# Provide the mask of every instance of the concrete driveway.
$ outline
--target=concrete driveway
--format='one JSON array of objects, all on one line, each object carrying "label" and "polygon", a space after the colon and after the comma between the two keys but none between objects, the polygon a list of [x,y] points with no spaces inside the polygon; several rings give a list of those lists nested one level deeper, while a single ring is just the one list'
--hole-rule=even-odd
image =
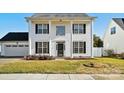
[{"label": "concrete driveway", "polygon": [[124,75],[120,74],[0,74],[0,80],[124,80]]}]

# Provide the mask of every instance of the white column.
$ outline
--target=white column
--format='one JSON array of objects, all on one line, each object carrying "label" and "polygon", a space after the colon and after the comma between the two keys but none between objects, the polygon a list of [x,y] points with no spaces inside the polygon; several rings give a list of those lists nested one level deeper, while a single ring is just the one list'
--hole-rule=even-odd
[{"label": "white column", "polygon": [[52,56],[52,46],[51,35],[52,31],[51,33],[51,19],[49,22],[49,34],[50,38],[49,43],[49,55]]},{"label": "white column", "polygon": [[94,58],[93,53],[94,55],[93,46],[93,41],[94,43],[93,38],[93,30],[94,32],[93,28],[94,30],[93,25],[93,21],[92,19],[91,28],[91,58]]},{"label": "white column", "polygon": [[31,30],[32,24],[30,20],[29,19],[28,26],[28,30],[29,36],[28,34],[29,44],[29,55],[32,55],[32,49],[31,36]]},{"label": "white column", "polygon": [[72,57],[73,51],[73,44],[72,46],[73,40],[72,42],[73,34],[73,28],[72,30],[73,26],[73,21],[71,21],[71,27],[70,40],[70,54],[72,59],[73,55]]}]

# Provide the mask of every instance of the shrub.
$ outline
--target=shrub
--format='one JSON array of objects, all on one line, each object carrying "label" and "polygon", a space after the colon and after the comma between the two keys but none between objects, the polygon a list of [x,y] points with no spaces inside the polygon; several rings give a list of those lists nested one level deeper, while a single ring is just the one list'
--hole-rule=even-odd
[{"label": "shrub", "polygon": [[115,57],[114,50],[108,49],[110,50],[105,50],[105,52],[106,52],[108,57]]},{"label": "shrub", "polygon": [[23,57],[25,58],[23,59],[28,60],[51,60],[55,59],[55,58],[51,56],[47,56],[43,55],[44,56],[38,55],[28,55]]},{"label": "shrub", "polygon": [[124,53],[121,53],[120,56],[121,59],[124,59]]}]

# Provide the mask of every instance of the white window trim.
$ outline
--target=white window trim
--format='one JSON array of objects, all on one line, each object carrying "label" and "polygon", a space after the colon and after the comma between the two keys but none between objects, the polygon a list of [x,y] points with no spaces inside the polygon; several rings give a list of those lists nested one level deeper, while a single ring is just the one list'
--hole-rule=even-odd
[{"label": "white window trim", "polygon": [[[84,29],[86,30],[86,28],[84,28],[84,24],[82,24],[80,23],[80,24],[76,24],[76,23],[72,24],[74,27],[72,28],[73,29],[73,34],[86,34],[84,33]],[[75,25],[77,25],[77,30],[79,31],[77,33],[75,33]],[[82,25],[82,33],[80,33],[80,25]],[[86,25],[86,24],[85,24]]]},{"label": "white window trim", "polygon": [[[56,36],[65,36],[66,32],[66,26],[64,25],[56,25]],[[64,31],[65,29],[64,34],[65,35],[61,35],[57,34],[57,27],[64,27]]]},{"label": "white window trim", "polygon": [[[44,29],[47,30],[49,30],[49,28],[50,27],[46,26],[50,24],[37,24],[37,34],[49,34],[49,31],[44,33]],[[39,25],[43,26],[39,28]],[[40,29],[41,31],[42,32],[39,31]]]},{"label": "white window trim", "polygon": [[[37,49],[38,53],[36,54],[49,54],[49,43],[48,41],[45,41],[41,42],[36,42],[38,43],[37,45]],[[43,53],[43,50],[45,48],[47,49],[48,48],[48,52],[48,53]],[[47,42],[48,43],[48,47],[47,46],[45,47],[43,45],[44,42]],[[42,51],[42,53],[39,53],[39,49],[41,49]],[[41,43],[41,47],[39,44],[40,43]]]},{"label": "white window trim", "polygon": [[[74,53],[74,45],[73,45],[73,54],[87,54],[84,52],[84,47],[83,47],[83,53],[80,53],[80,48],[82,48],[80,47],[80,42],[82,42],[83,43],[83,46],[84,46],[84,42],[86,43],[86,41],[73,41],[72,43],[74,43],[74,42],[78,42],[78,53]],[[85,46],[85,47],[87,47]],[[77,47],[76,48],[77,48]],[[86,49],[86,48],[85,48]],[[86,51],[86,50],[85,50]]]}]

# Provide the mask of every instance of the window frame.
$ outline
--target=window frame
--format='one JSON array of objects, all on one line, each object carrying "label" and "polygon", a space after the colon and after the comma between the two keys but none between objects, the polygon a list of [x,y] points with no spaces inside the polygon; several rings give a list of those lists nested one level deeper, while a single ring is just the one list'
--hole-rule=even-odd
[{"label": "window frame", "polygon": [[49,34],[49,24],[36,24],[36,34]]},{"label": "window frame", "polygon": [[[64,25],[58,25],[60,26],[56,26],[56,36],[65,36],[66,29]],[[59,27],[63,27],[64,29],[64,34],[58,33],[58,29]],[[60,30],[59,29],[59,31],[60,31]]]},{"label": "window frame", "polygon": [[24,47],[24,45],[18,45],[18,47]]},{"label": "window frame", "polygon": [[37,54],[38,53],[42,54],[43,51],[42,46],[42,42],[37,42],[37,48],[36,46],[37,50]]},{"label": "window frame", "polygon": [[[73,43],[73,53],[75,53],[75,54],[79,53],[78,49],[79,45],[78,47],[78,42],[76,41],[74,42]],[[76,50],[77,48],[77,52]],[[77,43],[77,44],[76,45],[76,43]],[[75,46],[76,46],[76,47],[75,48]]]},{"label": "window frame", "polygon": [[[85,42],[79,42],[79,53],[84,53],[84,43]],[[81,43],[82,43],[82,47],[81,44]]]},{"label": "window frame", "polygon": [[[45,42],[44,41],[42,46],[43,48],[43,54],[48,54],[49,52],[49,42]],[[46,43],[46,45],[44,44]]]},{"label": "window frame", "polygon": [[6,45],[6,47],[12,47],[12,45]]},{"label": "window frame", "polygon": [[[86,54],[86,41],[73,41],[73,54]],[[74,43],[78,43],[76,44],[77,46],[76,48]],[[75,49],[77,49],[79,51],[75,52]],[[81,43],[82,43],[82,46],[81,46]],[[82,50],[80,51],[80,50]],[[83,51],[81,52],[81,51]]]},{"label": "window frame", "polygon": [[[37,44],[36,49],[37,47],[36,51],[37,49],[36,53],[39,54],[49,54],[49,42],[36,42]],[[46,43],[46,46],[43,45]],[[47,52],[44,52],[45,51]]]},{"label": "window frame", "polygon": [[116,27],[115,26],[111,28],[110,31],[111,35],[117,34],[116,33]]},{"label": "window frame", "polygon": [[12,45],[12,47],[19,47],[16,45]]},{"label": "window frame", "polygon": [[29,45],[25,45],[25,47],[29,47]]},{"label": "window frame", "polygon": [[[73,24],[73,34],[86,34],[86,24]],[[78,27],[75,27],[76,26]],[[82,31],[81,32],[81,30],[82,30]]]}]

